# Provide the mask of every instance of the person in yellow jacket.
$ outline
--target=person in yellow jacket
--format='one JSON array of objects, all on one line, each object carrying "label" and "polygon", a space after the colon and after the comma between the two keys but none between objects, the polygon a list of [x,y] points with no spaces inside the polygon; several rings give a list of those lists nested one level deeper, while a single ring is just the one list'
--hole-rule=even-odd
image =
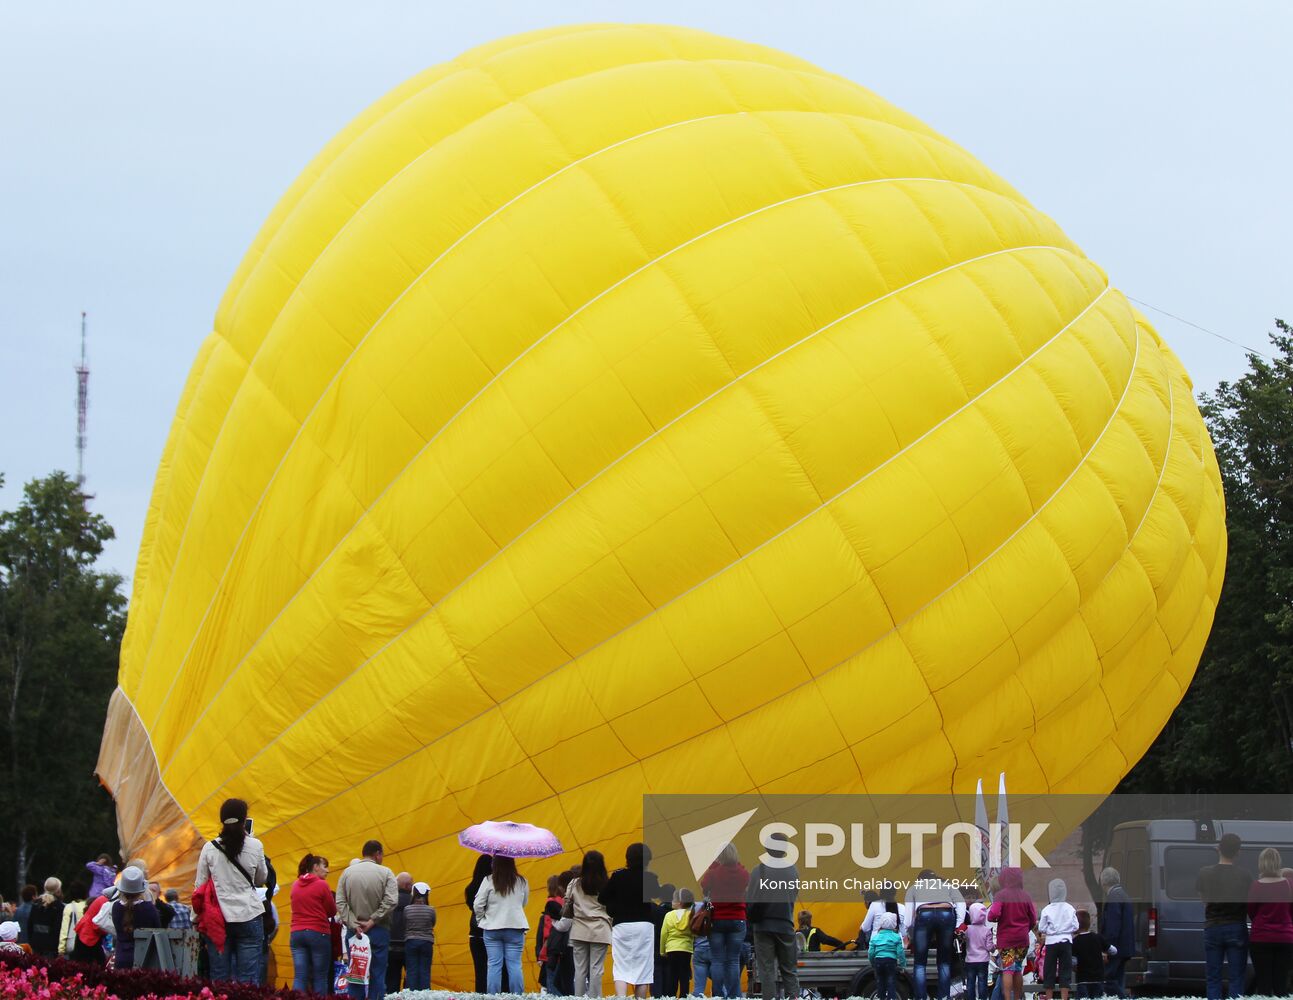
[{"label": "person in yellow jacket", "polygon": [[70,957],[76,940],[75,927],[86,909],[87,905],[85,885],[81,882],[72,882],[69,887],[67,895],[69,901],[65,904],[62,916],[59,940],[59,951],[61,956]]},{"label": "person in yellow jacket", "polygon": [[690,991],[691,965],[694,942],[694,936],[691,930],[692,907],[695,895],[687,888],[676,889],[672,897],[673,908],[665,917],[661,927],[660,942],[660,953],[665,959],[664,997],[687,997]]}]

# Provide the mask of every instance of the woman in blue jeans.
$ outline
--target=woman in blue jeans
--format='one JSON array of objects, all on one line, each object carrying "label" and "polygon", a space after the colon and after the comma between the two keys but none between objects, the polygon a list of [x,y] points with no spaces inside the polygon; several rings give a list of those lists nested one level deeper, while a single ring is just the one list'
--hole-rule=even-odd
[{"label": "woman in blue jeans", "polygon": [[265,884],[268,871],[262,843],[246,833],[248,817],[246,802],[238,799],[227,799],[220,808],[221,836],[204,844],[199,856],[195,885],[196,890],[211,880],[225,921],[226,945],[223,952],[211,947],[211,974],[213,979],[253,984],[259,980],[260,959],[264,943],[264,903],[257,889]]},{"label": "woman in blue jeans", "polygon": [[743,995],[740,982],[741,956],[746,936],[746,919],[745,896],[749,881],[749,873],[741,864],[735,845],[729,843],[701,878],[701,886],[713,906],[713,924],[709,936],[714,997],[738,998]]},{"label": "woman in blue jeans", "polygon": [[407,989],[429,990],[434,943],[434,929],[436,922],[436,910],[428,903],[429,885],[424,882],[416,882],[413,887],[411,903],[405,908],[405,957],[407,973]]},{"label": "woman in blue jeans", "polygon": [[496,856],[492,859],[491,874],[483,879],[473,903],[473,910],[482,933],[487,954],[487,993],[501,993],[503,966],[507,966],[509,987],[515,993],[523,993],[522,955],[528,922],[524,910],[528,900],[528,882],[517,872],[514,858]]},{"label": "woman in blue jeans", "polygon": [[920,873],[907,899],[913,910],[912,933],[913,972],[918,1000],[928,1000],[926,965],[931,944],[936,948],[937,968],[937,1000],[947,1000],[950,994],[952,961],[954,957],[954,932],[964,916],[964,899],[952,885],[926,869]]},{"label": "woman in blue jeans", "polygon": [[709,937],[711,957],[711,972],[715,997],[724,996],[732,1000],[743,996],[740,982],[741,954],[746,934],[746,920],[723,919],[714,921]]},{"label": "woman in blue jeans", "polygon": [[704,996],[710,978],[711,964],[711,957],[709,939],[703,936],[695,936],[693,944],[693,983],[692,996]]},{"label": "woman in blue jeans", "polygon": [[331,923],[337,912],[334,894],[326,881],[329,871],[329,864],[326,858],[307,853],[298,864],[298,878],[292,885],[290,894],[292,909],[290,932],[290,946],[294,969],[293,989],[321,994],[331,994],[333,973]]}]

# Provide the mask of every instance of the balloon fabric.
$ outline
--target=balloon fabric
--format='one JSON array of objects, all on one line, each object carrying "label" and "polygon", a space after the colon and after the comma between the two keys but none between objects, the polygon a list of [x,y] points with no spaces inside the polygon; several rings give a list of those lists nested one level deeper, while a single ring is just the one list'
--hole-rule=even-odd
[{"label": "balloon fabric", "polygon": [[[116,798],[124,848],[167,882],[186,878],[226,796],[245,798],[270,856],[352,858],[370,836],[385,844],[387,863],[431,884],[433,904],[459,907],[469,871],[456,834],[483,816],[512,816],[550,828],[569,852],[528,875],[541,878],[598,847],[613,867],[640,831],[643,793],[972,792],[977,778],[1007,772],[1012,792],[1110,791],[1146,750],[1188,687],[1210,627],[1225,565],[1224,508],[1215,456],[1185,371],[1163,340],[1060,227],[965,150],[864,88],[783,53],[685,28],[587,24],[494,41],[411,79],[362,113],[314,159],[272,212],[231,282],[185,384],[154,484],[98,773]],[[464,916],[437,932],[436,981],[470,983]]]}]

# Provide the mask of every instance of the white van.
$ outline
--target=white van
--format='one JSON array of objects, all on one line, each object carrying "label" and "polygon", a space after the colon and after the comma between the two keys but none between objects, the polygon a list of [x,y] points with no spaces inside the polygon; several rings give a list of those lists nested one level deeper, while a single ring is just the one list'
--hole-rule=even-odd
[{"label": "white van", "polygon": [[1238,862],[1256,878],[1258,854],[1267,846],[1279,849],[1286,866],[1293,867],[1293,822],[1264,820],[1172,820],[1126,822],[1115,826],[1103,863],[1120,871],[1124,887],[1135,903],[1138,955],[1127,965],[1126,986],[1140,992],[1205,993],[1206,983],[1203,940],[1204,906],[1197,892],[1196,881],[1200,868],[1217,862],[1216,842],[1225,833],[1236,833],[1243,842]]}]

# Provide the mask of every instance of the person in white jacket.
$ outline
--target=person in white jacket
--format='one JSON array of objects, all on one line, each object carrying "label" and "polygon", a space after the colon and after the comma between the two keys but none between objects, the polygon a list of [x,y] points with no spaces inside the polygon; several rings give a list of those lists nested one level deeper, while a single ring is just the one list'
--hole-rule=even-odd
[{"label": "person in white jacket", "polygon": [[1044,981],[1046,999],[1051,1000],[1058,979],[1062,1000],[1068,1000],[1072,966],[1072,939],[1078,928],[1078,920],[1075,908],[1067,900],[1067,887],[1063,879],[1057,878],[1050,881],[1048,887],[1049,903],[1041,912],[1038,922],[1038,930],[1045,944]]},{"label": "person in white jacket", "polygon": [[248,820],[247,803],[239,799],[227,799],[220,808],[221,833],[218,838],[204,844],[199,855],[194,887],[198,889],[210,880],[214,885],[215,895],[225,922],[226,942],[223,952],[210,946],[211,979],[252,984],[259,982],[260,961],[264,946],[264,903],[258,891],[266,882],[268,871],[263,845],[247,832]]},{"label": "person in white jacket", "polygon": [[896,890],[887,890],[881,893],[881,898],[870,903],[860,928],[860,934],[869,936],[875,928],[875,922],[880,915],[886,912],[896,913],[898,935],[906,942],[910,939],[909,920],[907,906],[896,902]]},{"label": "person in white jacket", "polygon": [[522,957],[525,933],[529,926],[524,910],[528,902],[529,889],[526,879],[517,873],[514,858],[494,856],[490,874],[482,881],[473,904],[473,912],[482,931],[487,954],[487,993],[500,993],[503,965],[507,964],[509,987],[514,993],[523,993],[523,976]]}]

